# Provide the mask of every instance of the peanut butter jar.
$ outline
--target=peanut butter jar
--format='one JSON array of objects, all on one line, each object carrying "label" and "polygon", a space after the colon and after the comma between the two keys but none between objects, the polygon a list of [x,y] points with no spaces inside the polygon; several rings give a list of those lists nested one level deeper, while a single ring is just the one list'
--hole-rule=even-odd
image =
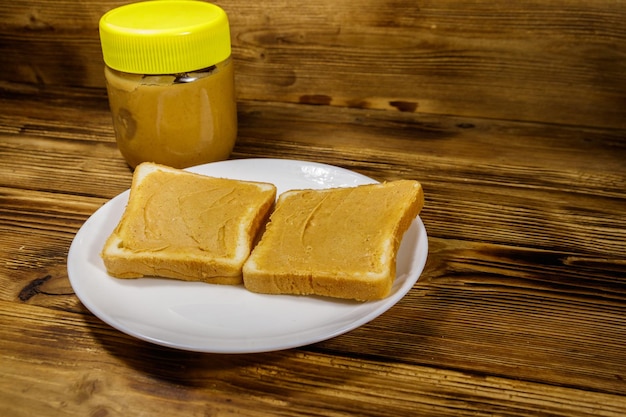
[{"label": "peanut butter jar", "polygon": [[125,5],[111,10],[102,16],[99,27],[108,97],[118,146],[127,163],[133,168],[141,162],[153,162],[180,168],[227,159],[233,149],[237,134],[237,118],[233,64],[231,60],[230,30],[227,15],[220,7],[203,1],[189,0],[154,0]]}]

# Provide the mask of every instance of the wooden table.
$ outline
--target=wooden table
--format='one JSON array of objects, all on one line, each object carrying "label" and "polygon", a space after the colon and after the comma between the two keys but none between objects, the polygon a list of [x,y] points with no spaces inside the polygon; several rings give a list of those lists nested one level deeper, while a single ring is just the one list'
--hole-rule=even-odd
[{"label": "wooden table", "polygon": [[[0,70],[0,416],[341,416],[476,415],[626,416],[626,86],[624,8],[608,1],[532,3],[446,1],[415,8],[413,2],[396,1],[397,14],[366,8],[365,2],[322,2],[332,20],[319,21],[322,12],[307,2],[268,2],[263,8],[250,2],[221,1],[231,18],[234,56],[238,69],[240,135],[232,159],[267,157],[316,161],[344,167],[380,180],[411,178],[423,182],[427,203],[421,215],[429,236],[429,258],[420,280],[398,304],[372,322],[335,338],[299,348],[256,354],[211,354],[169,349],[135,339],[100,321],[81,304],[69,283],[66,264],[68,248],[80,226],[104,203],[129,187],[132,174],[116,148],[101,75],[96,28],[97,16],[117,3],[60,1],[52,3],[22,0],[0,5]],[[387,70],[371,66],[373,50],[391,63]]]}]

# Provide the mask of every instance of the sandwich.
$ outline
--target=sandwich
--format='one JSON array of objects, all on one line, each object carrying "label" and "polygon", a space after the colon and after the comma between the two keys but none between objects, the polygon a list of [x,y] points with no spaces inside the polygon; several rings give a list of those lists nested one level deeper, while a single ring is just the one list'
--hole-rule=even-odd
[{"label": "sandwich", "polygon": [[289,190],[280,195],[262,237],[243,266],[244,287],[256,293],[314,295],[364,301],[382,299],[389,294],[396,275],[396,257],[402,237],[424,205],[423,191],[419,182],[411,180],[400,180],[390,182],[353,187],[316,190]]},{"label": "sandwich", "polygon": [[143,163],[135,168],[128,203],[118,225],[107,239],[101,254],[108,273],[118,278],[161,277],[190,281],[199,281],[218,284],[242,284],[242,267],[267,219],[276,199],[276,188],[273,184],[211,177],[152,163]]}]

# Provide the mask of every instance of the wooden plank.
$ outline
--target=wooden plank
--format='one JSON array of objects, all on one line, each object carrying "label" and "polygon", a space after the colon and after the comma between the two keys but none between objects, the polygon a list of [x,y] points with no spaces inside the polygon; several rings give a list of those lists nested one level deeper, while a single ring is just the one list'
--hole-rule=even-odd
[{"label": "wooden plank", "polygon": [[[410,367],[423,367],[424,374],[444,365],[477,379],[488,375],[577,389],[585,387],[609,395],[625,395],[626,358],[620,342],[626,339],[624,285],[626,224],[622,213],[626,181],[624,131],[534,124],[447,116],[424,116],[416,120],[411,115],[383,111],[274,103],[241,102],[240,115],[241,135],[233,157],[309,158],[357,170],[378,179],[417,178],[425,185],[427,204],[422,216],[429,234],[430,249],[427,267],[416,287],[394,309],[373,322],[346,335],[303,350],[313,356],[285,365],[301,367],[318,357],[369,358],[374,365],[398,360]],[[66,250],[82,222],[105,201],[130,186],[131,173],[115,148],[106,107],[98,90],[49,89],[43,102],[36,91],[14,87],[9,98],[0,99],[2,122],[0,149],[0,256],[8,261],[0,264],[0,299],[45,317],[48,313],[35,306],[50,308],[63,317],[47,324],[50,333],[58,321],[73,320],[69,314],[86,312],[69,287],[65,265]],[[112,350],[131,344],[133,351],[162,351],[125,337],[89,317],[87,326],[102,330]],[[54,397],[67,388],[65,378],[82,378],[73,373],[60,374],[48,393]],[[399,415],[415,405],[405,398],[390,412]],[[368,395],[350,393],[366,408]],[[339,401],[337,416],[347,412],[348,403]],[[123,383],[105,371],[106,384]],[[228,367],[248,366],[246,361],[228,363]],[[334,394],[323,393],[324,400],[335,401]],[[30,375],[21,382],[34,384]],[[58,358],[58,352],[44,356]],[[18,367],[16,377],[25,371]]]},{"label": "wooden plank", "polygon": [[[251,18],[233,5],[235,19],[246,15],[245,25],[234,25],[245,58],[238,62],[243,96],[250,99],[255,92],[246,92],[260,82],[275,95],[291,102],[306,102],[433,113],[579,124],[587,124],[584,120],[602,120],[598,125],[623,126],[618,105],[622,93],[624,49],[618,46],[623,35],[615,31],[625,10],[596,2],[515,2],[411,2],[378,3],[377,7],[368,2],[329,2],[319,5],[292,4]],[[603,110],[590,107],[580,101],[581,97],[613,106],[615,111],[603,106]],[[307,23],[293,17],[306,15]]]},{"label": "wooden plank", "polygon": [[[613,257],[622,255],[624,235],[623,200],[626,187],[626,146],[620,139],[625,132],[561,127],[542,129],[536,124],[487,121],[455,117],[421,117],[417,122],[399,113],[243,102],[240,108],[240,135],[233,157],[256,157],[307,158],[315,148],[316,160],[350,168],[380,180],[411,178],[420,180],[426,188],[426,207],[422,215],[432,236],[484,241],[499,244],[514,241],[521,246],[535,249],[554,248],[567,252]],[[115,146],[106,107],[90,104],[83,91],[78,98],[40,102],[35,95],[19,97],[26,110],[16,113],[11,100],[0,101],[0,107],[5,135],[0,147],[1,166],[0,185],[52,192],[111,198],[129,187],[131,175]],[[96,93],[90,99],[99,104],[103,98]],[[93,109],[81,117],[79,112],[81,108]]]},{"label": "wooden plank", "polygon": [[[436,366],[445,363],[452,368],[474,373],[482,373],[579,388],[591,387],[595,390],[624,395],[626,391],[623,378],[626,373],[626,356],[620,342],[626,339],[625,298],[622,279],[626,274],[625,253],[608,248],[605,254],[586,254],[578,247],[578,252],[558,252],[480,242],[438,238],[430,228],[428,265],[416,287],[392,310],[375,321],[340,338],[318,344],[314,349],[319,352],[345,354]],[[99,207],[103,200],[79,198],[49,193],[28,191],[18,192],[9,189],[0,194],[1,226],[7,232],[0,237],[1,256],[12,261],[0,265],[0,299],[76,312],[84,311],[69,284],[65,265],[67,251],[74,234],[89,214]],[[503,224],[493,228],[502,233]]]},{"label": "wooden plank", "polygon": [[[480,242],[437,238],[429,227],[428,218],[438,216],[432,214],[425,218],[430,235],[429,261],[422,277],[412,292],[388,313],[373,322],[342,337],[318,344],[315,351],[360,356],[436,366],[442,363],[465,372],[494,374],[507,377],[580,388],[587,386],[599,391],[625,395],[626,390],[622,377],[626,374],[626,358],[620,341],[626,339],[624,306],[623,279],[626,274],[625,253],[608,248],[604,254],[583,253],[581,244],[576,251],[558,252]],[[86,218],[104,200],[79,198],[50,193],[28,191],[18,192],[7,189],[0,200],[2,211],[2,228],[7,231],[0,240],[1,247],[12,252],[1,255],[12,261],[0,266],[0,276],[7,278],[1,281],[0,299],[73,311],[83,311],[67,280],[65,256],[74,233]],[[621,227],[615,239],[621,244],[625,228]],[[491,229],[501,233],[507,221]],[[516,240],[512,232],[509,241]]]},{"label": "wooden plank", "polygon": [[161,414],[163,410],[190,415],[230,415],[253,416],[270,415],[293,416],[305,414],[331,416],[404,416],[408,414],[449,415],[532,415],[619,416],[626,412],[626,404],[621,396],[450,370],[443,368],[406,364],[392,364],[370,360],[360,356],[334,356],[302,349],[253,355],[215,355],[176,351],[146,344],[117,332],[92,317],[0,300],[0,353],[3,377],[0,381],[0,412],[10,416],[52,415],[67,416]]},{"label": "wooden plank", "polygon": [[[512,3],[506,1],[472,2],[455,0],[432,2],[397,1],[372,4],[363,0],[325,0],[321,3],[272,1],[260,3],[225,0],[218,2],[230,15],[238,93],[240,100],[273,101],[377,109],[424,114],[454,114],[463,116],[619,128],[626,126],[623,110],[626,80],[626,30],[622,24],[626,16],[626,7],[611,0],[561,0],[547,3],[528,0]],[[75,1],[65,0],[52,3],[39,0],[20,0],[0,4],[0,71],[4,80],[45,85],[103,87],[102,62],[97,30],[98,19],[106,10],[125,2]]]},{"label": "wooden plank", "polygon": [[0,5],[0,230],[0,416],[57,415],[237,415],[404,416],[408,415],[617,416],[626,415],[626,291],[626,219],[626,120],[622,115],[626,82],[625,7],[610,0],[505,1],[330,1],[220,2],[231,16],[235,64],[238,70],[240,135],[232,158],[269,157],[313,160],[346,167],[381,180],[416,178],[424,184],[427,204],[422,214],[429,236],[429,259],[419,282],[396,306],[368,324],[333,339],[297,349],[253,355],[216,355],[177,351],[145,343],[118,332],[90,314],[74,294],[67,276],[66,253],[79,226],[101,205],[130,185],[131,173],[116,148],[103,86],[96,26],[99,15],[121,1],[17,0]]},{"label": "wooden plank", "polygon": [[0,257],[6,260],[0,267],[0,299],[15,301],[19,303],[32,303],[72,311],[85,311],[74,294],[68,279],[66,262],[69,247],[74,236],[87,217],[100,207],[106,200],[97,198],[79,197],[54,192],[28,191],[0,187]]}]

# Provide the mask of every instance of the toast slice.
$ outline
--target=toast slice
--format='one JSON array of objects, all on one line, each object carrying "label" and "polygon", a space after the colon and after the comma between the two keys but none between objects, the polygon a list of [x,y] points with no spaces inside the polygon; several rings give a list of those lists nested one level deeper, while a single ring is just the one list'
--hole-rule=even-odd
[{"label": "toast slice", "polygon": [[243,267],[244,284],[247,289],[257,293],[316,295],[364,301],[384,298],[389,294],[396,274],[396,257],[402,237],[422,208],[424,202],[423,191],[419,182],[410,180],[400,180],[379,184],[363,185],[358,187],[317,190],[293,190],[282,193],[279,197],[265,232]]},{"label": "toast slice", "polygon": [[242,266],[249,255],[258,233],[264,225],[276,199],[276,187],[272,184],[210,177],[152,163],[143,163],[136,167],[133,178],[128,203],[119,223],[106,242],[101,255],[108,273],[117,278],[134,278],[152,276],[220,284],[242,284]]}]

